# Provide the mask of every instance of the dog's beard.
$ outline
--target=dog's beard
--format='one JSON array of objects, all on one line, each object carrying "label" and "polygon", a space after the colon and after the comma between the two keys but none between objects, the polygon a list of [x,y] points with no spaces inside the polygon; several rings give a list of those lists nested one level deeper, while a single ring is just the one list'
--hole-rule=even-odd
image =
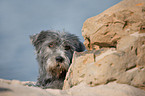
[{"label": "dog's beard", "polygon": [[57,79],[64,77],[65,77],[65,76],[70,64],[70,61],[68,57],[63,58],[65,59],[64,62],[58,62],[54,61],[53,63],[53,60],[48,59],[47,61],[46,70],[49,75],[50,75],[51,73],[52,77],[59,78]]}]

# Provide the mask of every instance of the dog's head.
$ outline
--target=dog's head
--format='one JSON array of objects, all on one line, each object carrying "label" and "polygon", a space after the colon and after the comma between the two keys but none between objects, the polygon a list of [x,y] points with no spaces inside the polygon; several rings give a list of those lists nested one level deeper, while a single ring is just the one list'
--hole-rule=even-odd
[{"label": "dog's head", "polygon": [[42,72],[46,71],[48,74],[53,76],[54,77],[59,78],[64,77],[65,74],[68,69],[70,64],[71,64],[73,53],[74,51],[81,52],[85,50],[85,48],[83,44],[80,41],[77,36],[74,35],[69,33],[63,32],[47,31],[43,31],[38,34],[31,36],[30,37],[32,43],[35,47],[37,54],[37,59],[39,63],[40,69],[39,67],[40,75],[42,70]]}]

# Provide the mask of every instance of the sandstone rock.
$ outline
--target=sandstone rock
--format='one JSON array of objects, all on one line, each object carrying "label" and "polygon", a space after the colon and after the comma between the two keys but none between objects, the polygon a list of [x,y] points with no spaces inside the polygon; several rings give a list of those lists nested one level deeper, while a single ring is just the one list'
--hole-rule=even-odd
[{"label": "sandstone rock", "polygon": [[68,90],[66,90],[70,92],[70,95],[75,96],[145,96],[145,91],[141,90],[131,86],[125,84],[121,84],[111,83],[109,84],[96,86],[94,87],[90,87],[86,85],[82,84],[79,84],[79,85],[72,88]]},{"label": "sandstone rock", "polygon": [[83,53],[75,53],[73,60],[73,62],[69,69],[64,83],[64,88],[62,89],[68,89],[81,83],[82,82],[90,86],[94,86],[102,84],[106,84],[110,82],[116,81],[118,83],[128,84],[136,87],[143,88],[145,89],[145,44],[145,33],[136,33],[127,36],[123,38],[122,37],[119,43],[118,41],[117,49],[113,48],[108,49],[104,49],[93,51],[87,51]]},{"label": "sandstone rock", "polygon": [[144,0],[125,0],[112,7],[100,14],[94,17],[90,18],[86,20],[83,26],[82,33],[85,39],[84,43],[87,49],[90,50],[95,49],[99,49],[101,50],[93,51],[89,51],[82,53],[75,53],[74,56],[72,65],[70,67],[65,80],[63,89],[68,89],[81,83],[83,83],[87,85],[92,87],[103,84],[107,84],[111,82],[116,82],[121,84],[125,84],[132,85],[132,86],[140,88],[145,89],[145,34],[145,4]]},{"label": "sandstone rock", "polygon": [[9,80],[5,80],[1,79],[0,82],[0,96],[48,96],[48,93],[49,95],[50,96],[55,96],[51,94],[45,91],[42,91],[42,89],[38,88],[29,87],[21,85],[23,84],[21,83],[15,83],[17,82],[13,83],[13,81]]},{"label": "sandstone rock", "polygon": [[121,38],[130,34],[132,34],[136,32],[143,33],[145,33],[145,1],[143,0],[123,0],[123,1],[112,7],[100,14],[91,18],[87,19],[83,25],[82,32],[82,34],[85,40],[84,44],[88,50],[97,49],[104,47],[110,48],[111,47],[116,47]]},{"label": "sandstone rock", "polygon": [[68,71],[64,82],[64,86],[63,89],[67,89],[71,88],[71,87],[79,84],[83,81],[84,81],[86,73],[86,68],[87,64],[91,64],[95,62],[95,54],[97,54],[97,55],[101,53],[101,52],[105,50],[103,48],[102,50],[94,51],[88,51],[80,53],[75,52],[73,58],[72,63]]},{"label": "sandstone rock", "polygon": [[82,83],[77,86],[72,88],[68,90],[51,89],[43,89],[35,87],[30,87],[22,85],[26,82],[23,82],[19,81],[19,83],[13,83],[13,81],[9,80],[0,79],[0,96],[145,96],[145,91],[141,90],[131,86],[124,84],[120,84],[112,83],[104,85],[100,85],[95,87],[90,87]]}]

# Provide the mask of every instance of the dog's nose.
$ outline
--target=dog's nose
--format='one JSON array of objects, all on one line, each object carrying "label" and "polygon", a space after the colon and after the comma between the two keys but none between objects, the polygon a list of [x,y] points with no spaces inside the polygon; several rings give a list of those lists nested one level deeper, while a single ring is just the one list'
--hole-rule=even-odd
[{"label": "dog's nose", "polygon": [[60,56],[58,56],[55,58],[57,62],[63,62],[64,60],[64,58]]}]

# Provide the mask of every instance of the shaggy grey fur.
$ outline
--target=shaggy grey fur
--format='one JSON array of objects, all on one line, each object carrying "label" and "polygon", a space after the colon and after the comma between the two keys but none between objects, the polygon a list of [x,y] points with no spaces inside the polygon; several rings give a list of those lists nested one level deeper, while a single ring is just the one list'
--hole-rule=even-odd
[{"label": "shaggy grey fur", "polygon": [[39,76],[37,81],[37,85],[43,88],[54,88],[61,89],[63,85],[63,82],[65,78],[66,73],[72,61],[73,52],[75,51],[80,52],[84,51],[85,49],[84,45],[79,41],[78,37],[72,34],[65,32],[59,32],[53,31],[47,30],[49,31],[42,31],[38,34],[31,36],[30,37],[31,41],[34,46],[36,50],[37,55],[37,59],[39,63]]}]

